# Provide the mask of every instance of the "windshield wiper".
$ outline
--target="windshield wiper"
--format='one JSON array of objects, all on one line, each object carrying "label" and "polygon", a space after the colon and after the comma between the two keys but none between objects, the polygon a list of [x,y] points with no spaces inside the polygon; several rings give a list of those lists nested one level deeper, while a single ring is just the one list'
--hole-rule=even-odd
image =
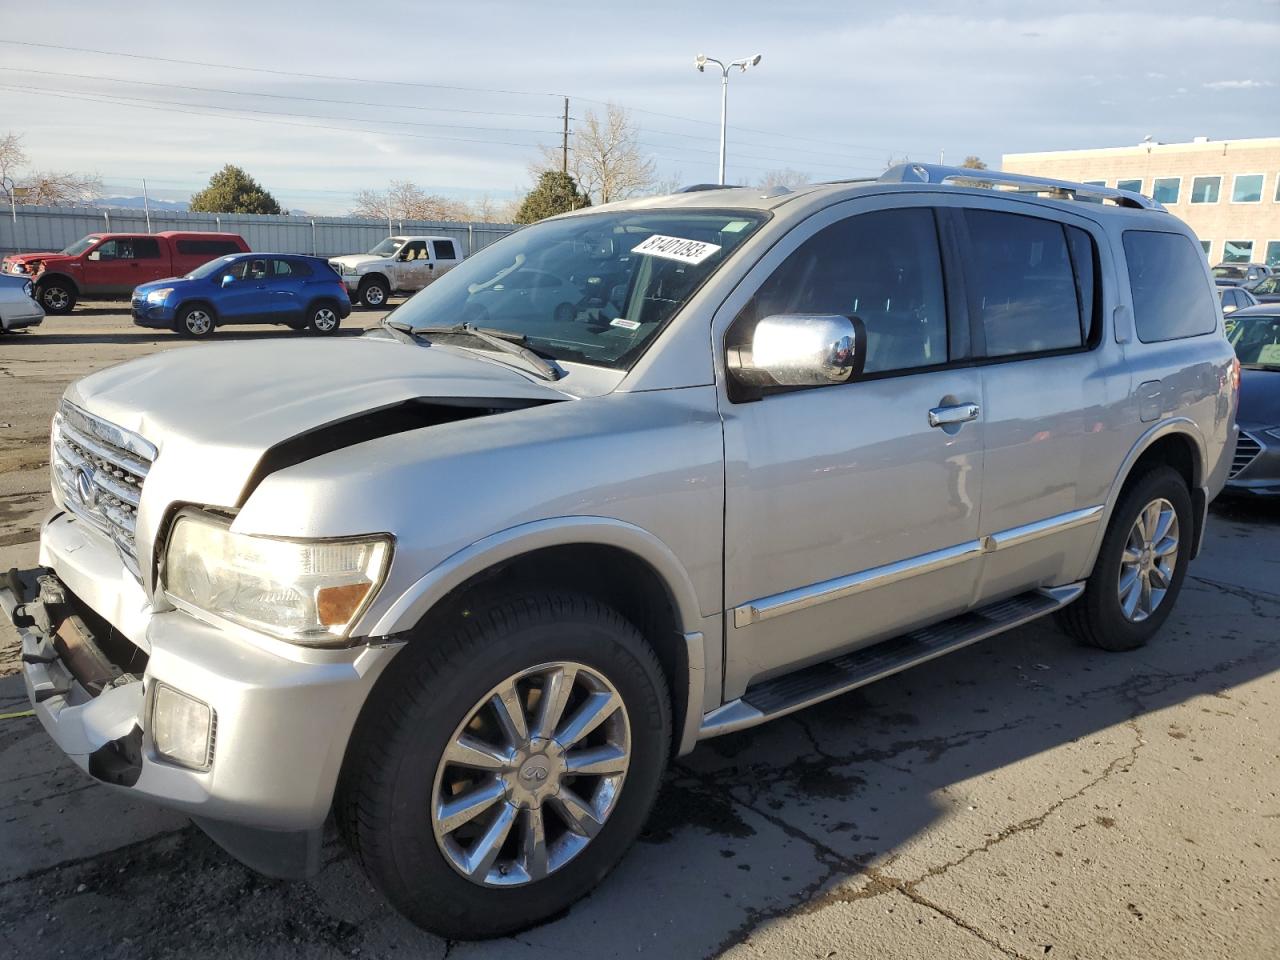
[{"label": "windshield wiper", "polygon": [[555,381],[563,377],[566,373],[551,360],[528,347],[525,336],[504,331],[479,328],[473,324],[466,322],[447,327],[400,327],[413,334],[423,334],[429,338],[432,334],[440,336],[447,335],[469,336],[478,339],[504,353],[519,357],[544,379]]},{"label": "windshield wiper", "polygon": [[384,318],[381,322],[381,326],[389,331],[395,339],[407,344],[413,344],[417,342],[412,327],[405,323],[387,318]]}]

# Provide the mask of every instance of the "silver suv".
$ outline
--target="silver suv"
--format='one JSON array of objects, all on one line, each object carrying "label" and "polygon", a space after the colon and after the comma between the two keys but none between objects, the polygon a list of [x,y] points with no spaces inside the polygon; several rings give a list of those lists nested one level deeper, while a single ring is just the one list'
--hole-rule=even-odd
[{"label": "silver suv", "polygon": [[[1148,199],[1118,190],[969,170],[905,164],[878,179],[785,190],[709,189],[616,204],[551,219],[499,241],[425,289],[365,338],[191,347],[100,371],[68,387],[52,426],[53,512],[43,524],[39,571],[13,576],[1,596],[21,633],[27,690],[49,735],[92,778],[185,812],[244,863],[275,876],[313,872],[329,812],[374,883],[413,922],[449,937],[497,936],[555,915],[599,883],[643,827],[668,760],[706,739],[773,719],[1054,612],[1080,641],[1112,651],[1142,646],[1167,619],[1231,462],[1238,373],[1199,243],[1184,224]],[[570,311],[529,309],[521,294],[546,280],[576,289]]]}]

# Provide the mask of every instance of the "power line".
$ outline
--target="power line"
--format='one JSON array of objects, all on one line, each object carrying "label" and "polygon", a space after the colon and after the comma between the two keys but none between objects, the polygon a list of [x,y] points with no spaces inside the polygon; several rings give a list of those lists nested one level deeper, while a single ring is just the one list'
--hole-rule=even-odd
[{"label": "power line", "polygon": [[22,67],[0,66],[3,71],[35,74],[67,78],[83,79],[170,89],[248,97],[277,99],[394,109],[404,109],[421,111],[510,117],[534,119],[561,119],[559,114],[553,115],[474,110],[457,108],[435,107],[401,103],[391,104],[336,98],[326,98],[292,94],[282,94],[233,90],[180,84],[155,82],[90,74],[61,72]]},{"label": "power line", "polygon": [[[452,124],[432,124],[376,118],[333,116],[262,110],[239,106],[231,107],[152,98],[134,97],[121,94],[99,94],[95,92],[73,91],[24,86],[18,88],[44,94],[77,97],[91,97],[111,98],[101,102],[123,101],[216,111],[237,114],[246,113],[307,119],[347,122],[389,124],[422,128],[441,127],[445,128],[510,133],[526,133],[536,135],[552,135],[551,131],[525,129],[482,127]],[[446,137],[432,138],[427,139],[458,140],[462,142],[478,142],[482,143],[499,142],[483,139],[470,140]],[[534,147],[538,144],[517,144],[512,145]]]}]

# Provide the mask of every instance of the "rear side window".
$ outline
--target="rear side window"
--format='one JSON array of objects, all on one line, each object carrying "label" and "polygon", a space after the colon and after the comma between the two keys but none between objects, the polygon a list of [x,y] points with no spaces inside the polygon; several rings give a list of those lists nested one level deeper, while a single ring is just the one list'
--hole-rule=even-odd
[{"label": "rear side window", "polygon": [[933,210],[924,208],[870,211],[829,225],[802,244],[770,275],[744,310],[730,337],[736,342],[746,342],[759,319],[778,314],[836,314],[861,318],[867,332],[867,354],[864,370],[867,374],[907,371],[948,362],[947,320],[937,230]]},{"label": "rear side window", "polygon": [[438,241],[433,241],[435,256],[436,260],[449,260],[457,258],[456,249],[452,240],[440,240]]},{"label": "rear side window", "polygon": [[1184,235],[1152,231],[1125,231],[1123,241],[1133,299],[1135,326],[1139,340],[1148,343],[1178,339],[1214,332],[1220,312],[1214,306],[1209,287],[1205,282],[1203,259],[1193,242]]},{"label": "rear side window", "polygon": [[134,238],[132,242],[134,259],[157,259],[161,256],[160,251],[159,242],[153,238]]},{"label": "rear side window", "polygon": [[234,241],[223,239],[179,239],[176,243],[177,252],[184,255],[198,255],[217,256],[238,253],[242,250]]},{"label": "rear side window", "polygon": [[983,326],[987,357],[1005,357],[1080,348],[1087,342],[1095,287],[1092,242],[1086,233],[1052,220],[987,210],[965,210],[964,215],[969,234],[970,292],[972,307]]}]

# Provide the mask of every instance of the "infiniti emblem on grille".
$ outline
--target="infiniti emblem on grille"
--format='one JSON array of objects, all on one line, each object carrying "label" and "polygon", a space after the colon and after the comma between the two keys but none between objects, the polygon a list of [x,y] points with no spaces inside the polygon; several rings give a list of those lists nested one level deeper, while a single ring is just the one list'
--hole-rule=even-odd
[{"label": "infiniti emblem on grille", "polygon": [[80,500],[88,507],[96,507],[97,489],[91,472],[82,468],[77,471],[75,478],[76,490]]}]

